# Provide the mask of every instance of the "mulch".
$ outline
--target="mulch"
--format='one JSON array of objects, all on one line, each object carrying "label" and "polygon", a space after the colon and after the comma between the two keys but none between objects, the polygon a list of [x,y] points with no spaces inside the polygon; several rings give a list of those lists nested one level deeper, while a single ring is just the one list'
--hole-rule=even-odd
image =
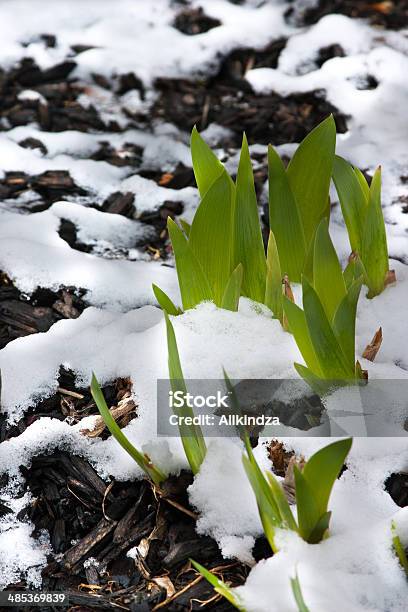
[{"label": "mulch", "polygon": [[[43,571],[43,589],[69,591],[72,610],[79,612],[95,610],[126,610],[141,612],[153,610],[187,611],[205,609],[224,611],[234,609],[191,569],[190,557],[215,570],[231,586],[244,584],[249,567],[223,558],[214,539],[197,535],[195,509],[190,507],[186,490],[193,477],[187,471],[169,479],[158,492],[146,481],[103,481],[86,459],[62,451],[36,456],[29,467],[21,467],[27,488],[35,500],[21,512],[19,519],[33,521],[35,537],[47,530],[53,550]],[[319,122],[333,112],[339,133],[347,131],[347,118],[325,100],[324,90],[288,96],[255,94],[244,76],[251,67],[275,67],[286,40],[281,38],[261,50],[238,49],[222,59],[210,77],[198,75],[192,80],[158,79],[155,85],[159,95],[148,118],[128,115],[129,127],[148,129],[159,120],[167,121],[188,132],[195,123],[202,131],[213,121],[230,130],[230,135],[222,138],[218,146],[239,148],[244,129],[250,143],[279,144],[299,141]],[[79,100],[88,87],[72,77],[76,56],[86,50],[86,46],[74,45],[67,60],[43,71],[30,59],[24,59],[9,71],[0,70],[0,131],[35,122],[45,131],[119,132],[123,129],[115,121],[102,118],[94,106],[83,107]],[[154,229],[154,237],[141,246],[155,258],[164,261],[168,255],[166,219],[183,213],[182,203],[174,196],[157,211],[138,216],[133,193],[115,192],[102,203],[92,201],[92,194],[77,185],[67,170],[50,170],[34,176],[23,172],[6,172],[0,183],[0,199],[7,202],[29,195],[20,205],[26,214],[45,210],[57,200],[87,198],[88,204],[108,214],[113,213],[139,219]],[[40,287],[30,297],[22,294],[7,275],[0,272],[0,349],[18,337],[44,332],[60,319],[77,318],[88,305],[84,289],[64,286],[54,291]],[[78,388],[73,373],[61,367],[57,392],[30,409],[18,423],[8,426],[4,414],[0,419],[0,442],[19,435],[41,415],[77,423],[84,417],[98,412],[88,389]],[[316,22],[321,16],[334,12],[366,18],[377,25],[396,29],[407,25],[408,2],[361,2],[320,0],[317,6],[299,13],[294,3],[288,8],[287,19],[302,25]],[[122,144],[120,152],[101,134],[100,146],[89,158],[123,167],[175,190],[195,185],[192,169],[179,164],[172,173],[140,169],[144,149],[131,143]],[[173,26],[191,37],[220,25],[200,9],[193,9],[181,6]],[[137,407],[129,401],[130,380],[120,379],[103,388],[108,405],[127,404],[119,422],[122,427],[137,416]],[[101,75],[93,74],[94,83],[121,95],[135,88],[144,96],[144,85],[134,73],[118,75],[113,86]],[[400,507],[408,505],[408,475],[394,473],[385,483],[386,490]],[[292,455],[273,443],[268,450],[274,471],[283,477]],[[62,219],[59,232],[72,248],[89,252],[90,246],[79,243],[74,223]],[[256,561],[272,555],[266,538],[258,538],[252,553]],[[266,178],[266,161],[261,155],[254,177],[259,196]],[[40,137],[23,139],[20,145],[47,155],[46,147]],[[345,52],[336,44],[321,50],[316,65]],[[52,47],[58,43],[54,34],[43,34],[43,44]],[[21,99],[20,93],[28,88],[38,93],[37,99]],[[0,517],[11,511],[0,499]],[[128,550],[139,547],[135,560],[127,557]],[[0,489],[7,485],[7,474],[0,477]],[[311,412],[318,419],[320,407],[312,405]],[[367,74],[366,88],[377,86]],[[287,419],[304,419],[304,415],[296,412]],[[8,588],[25,590],[23,581]],[[49,612],[51,608],[35,608],[31,610]],[[106,429],[98,434],[107,438]]]}]

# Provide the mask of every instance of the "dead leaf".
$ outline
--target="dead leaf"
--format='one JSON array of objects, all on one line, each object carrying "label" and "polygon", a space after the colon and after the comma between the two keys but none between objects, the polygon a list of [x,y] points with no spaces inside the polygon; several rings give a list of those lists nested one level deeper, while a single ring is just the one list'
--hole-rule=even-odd
[{"label": "dead leaf", "polygon": [[389,270],[387,273],[385,280],[384,286],[386,287],[387,286],[396,283],[396,275],[395,270]]},{"label": "dead leaf", "polygon": [[163,588],[166,590],[166,594],[167,598],[169,598],[173,596],[176,592],[176,590],[171,580],[168,576],[160,576],[152,579],[155,584],[161,588]]},{"label": "dead leaf", "polygon": [[371,342],[367,345],[362,354],[364,358],[372,362],[373,362],[381,346],[383,338],[382,333],[382,328],[380,327],[376,332]]},{"label": "dead leaf", "polygon": [[300,469],[298,470],[302,470],[305,464],[305,460],[303,456],[298,457],[292,456],[288,464],[284,480],[282,484],[287,499],[290,504],[294,504],[296,500],[295,487],[294,467],[295,465]]},{"label": "dead leaf", "polygon": [[[110,410],[111,415],[116,421],[125,416],[129,416],[133,412],[136,410],[136,406],[133,400],[127,397],[118,402],[118,407],[112,407]],[[106,427],[105,423],[102,417],[98,416],[95,420],[93,429],[82,429],[80,432],[81,434],[86,436],[92,438],[100,436]]]},{"label": "dead leaf", "polygon": [[168,184],[174,177],[175,176],[171,173],[165,173],[160,177],[159,184],[160,186],[164,186]]}]

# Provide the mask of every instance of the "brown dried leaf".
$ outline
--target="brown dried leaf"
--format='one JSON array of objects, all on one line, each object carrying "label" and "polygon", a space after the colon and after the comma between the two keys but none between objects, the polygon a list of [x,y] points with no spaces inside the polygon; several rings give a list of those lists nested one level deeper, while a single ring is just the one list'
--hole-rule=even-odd
[{"label": "brown dried leaf", "polygon": [[168,576],[160,576],[152,579],[153,582],[158,586],[165,589],[167,598],[169,598],[173,596],[176,592],[176,590],[171,580]]},{"label": "brown dried leaf", "polygon": [[300,469],[298,470],[302,470],[305,464],[305,460],[303,456],[299,458],[292,456],[289,461],[286,472],[284,480],[282,484],[287,499],[290,504],[294,504],[296,500],[295,487],[294,467],[295,465]]},{"label": "brown dried leaf", "polygon": [[383,338],[382,333],[382,328],[380,327],[376,332],[371,342],[367,345],[362,354],[364,358],[372,362],[373,362],[381,346]]},{"label": "brown dried leaf", "polygon": [[384,282],[385,287],[392,284],[396,283],[396,275],[395,270],[389,270],[387,273],[385,280],[385,284]]},{"label": "brown dried leaf", "polygon": [[171,173],[164,173],[161,177],[159,181],[159,184],[160,186],[164,186],[168,184],[174,177],[175,176]]}]

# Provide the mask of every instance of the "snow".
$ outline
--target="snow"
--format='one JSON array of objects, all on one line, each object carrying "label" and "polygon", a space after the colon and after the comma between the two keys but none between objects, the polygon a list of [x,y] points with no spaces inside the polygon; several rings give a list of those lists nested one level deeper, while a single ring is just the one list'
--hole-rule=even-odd
[{"label": "snow", "polygon": [[[11,422],[17,422],[32,405],[56,392],[60,365],[73,369],[79,385],[88,386],[93,369],[102,384],[123,376],[131,376],[138,415],[123,431],[168,474],[187,467],[180,439],[156,437],[156,379],[168,376],[164,318],[155,303],[150,284],[154,282],[180,303],[175,269],[147,259],[136,244],[149,238],[149,227],[139,221],[140,214],[157,210],[165,201],[182,201],[185,219],[191,220],[199,200],[196,188],[170,189],[140,175],[140,171],[172,172],[179,162],[190,168],[189,136],[172,125],[156,122],[147,129],[135,129],[127,114],[147,114],[156,97],[153,81],[158,77],[188,78],[214,72],[225,54],[239,46],[260,48],[281,37],[289,37],[276,68],[252,68],[245,77],[259,95],[274,91],[284,95],[323,89],[328,100],[347,116],[348,132],[338,137],[338,152],[371,173],[379,163],[383,166],[383,199],[391,260],[398,282],[372,301],[361,295],[358,311],[356,341],[358,357],[372,379],[408,379],[408,320],[405,313],[408,294],[407,251],[408,216],[400,210],[408,195],[405,170],[408,165],[406,115],[408,89],[406,80],[408,44],[404,33],[374,29],[365,22],[329,14],[310,28],[297,28],[284,23],[285,1],[247,2],[239,5],[223,0],[192,2],[223,24],[198,36],[185,36],[172,26],[176,9],[169,0],[116,1],[82,0],[73,12],[69,1],[36,0],[37,10],[26,0],[3,0],[1,7],[1,34],[0,67],[9,68],[24,57],[32,57],[44,70],[71,57],[77,65],[73,74],[87,87],[78,100],[83,106],[95,106],[104,121],[116,121],[122,132],[45,132],[36,124],[3,130],[0,135],[0,172],[23,171],[32,176],[50,170],[67,170],[87,195],[55,203],[42,213],[26,214],[33,191],[0,203],[0,266],[22,292],[30,294],[38,287],[72,286],[85,290],[89,307],[76,320],[61,320],[47,332],[16,339],[0,351],[2,379],[2,408]],[[312,612],[332,610],[402,612],[408,595],[406,579],[391,546],[391,520],[404,545],[408,545],[408,510],[398,508],[383,486],[390,473],[408,470],[407,438],[355,438],[345,471],[335,484],[329,507],[333,512],[329,538],[318,545],[308,545],[292,534],[280,533],[280,553],[255,565],[251,548],[262,530],[253,494],[241,464],[242,446],[238,439],[209,439],[207,456],[188,493],[198,513],[197,531],[214,536],[226,558],[238,558],[252,567],[245,585],[236,589],[249,612],[293,612],[296,608],[289,582],[297,571],[305,600]],[[34,539],[31,523],[16,516],[32,499],[24,491],[20,465],[28,466],[34,456],[61,448],[88,458],[103,478],[141,478],[141,470],[113,439],[87,439],[80,430],[92,426],[96,417],[87,417],[77,424],[44,417],[35,421],[20,435],[0,444],[0,473],[8,472],[10,482],[1,492],[1,499],[14,511],[0,519],[0,588],[24,578],[33,586],[41,585],[41,570],[51,549],[46,534]],[[294,341],[266,311],[241,298],[239,313],[224,311],[207,302],[173,320],[186,378],[220,378],[224,366],[231,378],[296,378],[293,361],[302,361]],[[141,147],[140,167],[116,166],[89,158],[105,141],[125,155],[127,143]],[[280,430],[287,448],[308,457],[327,442],[325,424],[299,439],[289,427]],[[91,83],[92,72],[104,75],[115,85],[120,75],[133,71],[147,87],[144,100],[136,89],[121,96]],[[116,190],[135,194],[133,219],[104,213],[88,205],[101,203]],[[337,204],[332,211],[331,234],[343,263],[351,250]],[[72,249],[57,233],[63,218],[76,224],[78,240],[92,247],[91,254]],[[361,359],[361,353],[381,324],[384,341],[374,364]],[[210,145],[218,147],[229,131],[213,123],[203,132]],[[346,56],[333,58],[318,67],[319,48],[341,44]],[[18,144],[28,136],[42,141],[48,152],[23,148]],[[270,469],[264,438],[254,452],[262,468]],[[45,103],[36,91],[27,89],[19,94],[21,103]],[[217,150],[232,171],[237,166],[237,152]],[[328,400],[328,411],[348,402],[347,394],[338,393]],[[39,36],[44,32],[57,33],[57,46],[47,48]],[[71,44],[94,47],[72,58]],[[291,156],[296,145],[278,146],[279,151]],[[367,89],[368,76],[378,80],[378,87]],[[250,151],[265,154],[265,147],[253,144]],[[298,304],[300,289],[293,287]]]}]

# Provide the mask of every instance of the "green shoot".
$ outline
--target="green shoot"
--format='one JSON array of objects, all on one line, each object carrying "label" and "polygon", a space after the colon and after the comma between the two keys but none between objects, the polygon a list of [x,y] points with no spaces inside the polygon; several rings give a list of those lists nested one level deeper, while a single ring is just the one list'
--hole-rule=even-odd
[{"label": "green shoot", "polygon": [[340,157],[336,156],[333,169],[333,178],[340,202],[344,219],[348,232],[352,251],[360,256],[362,267],[364,271],[364,281],[369,290],[367,297],[371,298],[381,293],[386,285],[389,272],[389,260],[385,226],[381,204],[381,167],[377,168],[369,187],[364,175],[357,168],[353,168],[348,162]]},{"label": "green shoot", "polygon": [[313,242],[316,230],[322,218],[328,217],[330,212],[329,197],[329,189],[335,152],[336,129],[333,117],[330,116],[315,128],[299,145],[286,171],[279,156],[270,145],[268,154],[269,170],[269,204],[270,226],[275,236],[283,273],[288,275],[291,281],[299,282],[306,266],[307,260],[308,245]]},{"label": "green shoot", "polygon": [[330,512],[328,512],[328,503],[333,486],[339,475],[352,444],[352,439],[348,438],[334,442],[316,452],[306,463],[302,471],[295,466],[294,471],[295,479],[299,532],[302,538],[311,543],[316,543],[322,540],[327,530],[330,518]]},{"label": "green shoot", "polygon": [[360,370],[356,367],[355,352],[355,324],[357,304],[363,277],[354,278],[358,269],[356,262],[348,268],[347,275],[342,273],[340,264],[330,238],[326,219],[322,219],[316,231],[314,245],[312,283],[304,275],[302,279],[303,299],[303,311],[287,298],[283,298],[283,305],[289,328],[293,335],[306,365],[294,364],[298,372],[315,390],[318,385],[319,379],[335,381],[348,381],[360,378]]},{"label": "green shoot", "polygon": [[297,572],[294,578],[290,579],[292,591],[294,597],[298,608],[298,612],[309,612],[309,609],[306,605],[303,596],[299,579]]},{"label": "green shoot", "polygon": [[136,449],[124,434],[110,413],[101,389],[96,377],[93,372],[91,384],[91,392],[94,400],[107,428],[116,440],[129,454],[152,481],[157,485],[164,481],[167,477],[160,469],[153,465],[148,455]]},{"label": "green shoot", "polygon": [[158,302],[162,309],[170,315],[177,316],[183,312],[181,309],[176,306],[163,290],[162,290],[156,285],[152,283],[152,288],[155,296]]},{"label": "green shoot", "polygon": [[393,546],[401,565],[405,571],[408,578],[408,560],[406,552],[402,544],[399,536],[397,532],[395,523],[393,520],[391,524],[392,540]]},{"label": "green shoot", "polygon": [[222,300],[221,305],[222,308],[233,311],[238,311],[239,299],[241,292],[242,283],[243,275],[243,268],[242,264],[238,264],[238,265],[231,275],[231,276],[226,286]]},{"label": "green shoot", "polygon": [[239,598],[230,587],[228,587],[226,583],[221,580],[203,566],[194,560],[190,559],[191,562],[195,569],[213,586],[215,591],[219,594],[223,596],[227,601],[237,609],[242,612],[246,612],[245,609],[241,603]]},{"label": "green shoot", "polygon": [[233,263],[234,267],[240,263],[243,265],[244,275],[242,289],[242,294],[256,301],[260,302],[264,301],[265,291],[266,261],[261,228],[259,219],[258,208],[253,175],[247,140],[244,133],[236,183],[236,190],[233,226]]},{"label": "green shoot", "polygon": [[328,510],[328,504],[332,488],[340,472],[352,444],[352,439],[346,439],[335,442],[316,452],[305,465],[302,471],[295,466],[294,470],[298,521],[296,522],[284,492],[278,481],[272,473],[268,472],[264,475],[258,465],[246,435],[245,443],[247,455],[243,455],[243,464],[257,500],[258,509],[265,535],[273,551],[278,552],[275,539],[276,529],[289,529],[298,533],[306,541],[312,544],[320,542],[327,535],[331,514]]},{"label": "green shoot", "polygon": [[[179,429],[182,442],[185,453],[193,474],[197,474],[204,459],[206,454],[206,444],[200,427],[193,424],[189,425],[183,420],[179,422]],[[168,356],[168,360],[169,376],[173,393],[177,391],[181,391],[185,397],[187,390],[181,366],[174,328],[166,311],[164,312],[167,332]],[[194,415],[193,409],[186,404],[179,408],[174,408],[174,412],[179,416],[186,417],[193,419]]]},{"label": "green shoot", "polygon": [[282,275],[276,241],[273,232],[270,231],[267,250],[266,273],[266,281],[264,301],[265,305],[273,312],[275,316],[281,323],[283,326],[283,292]]}]

